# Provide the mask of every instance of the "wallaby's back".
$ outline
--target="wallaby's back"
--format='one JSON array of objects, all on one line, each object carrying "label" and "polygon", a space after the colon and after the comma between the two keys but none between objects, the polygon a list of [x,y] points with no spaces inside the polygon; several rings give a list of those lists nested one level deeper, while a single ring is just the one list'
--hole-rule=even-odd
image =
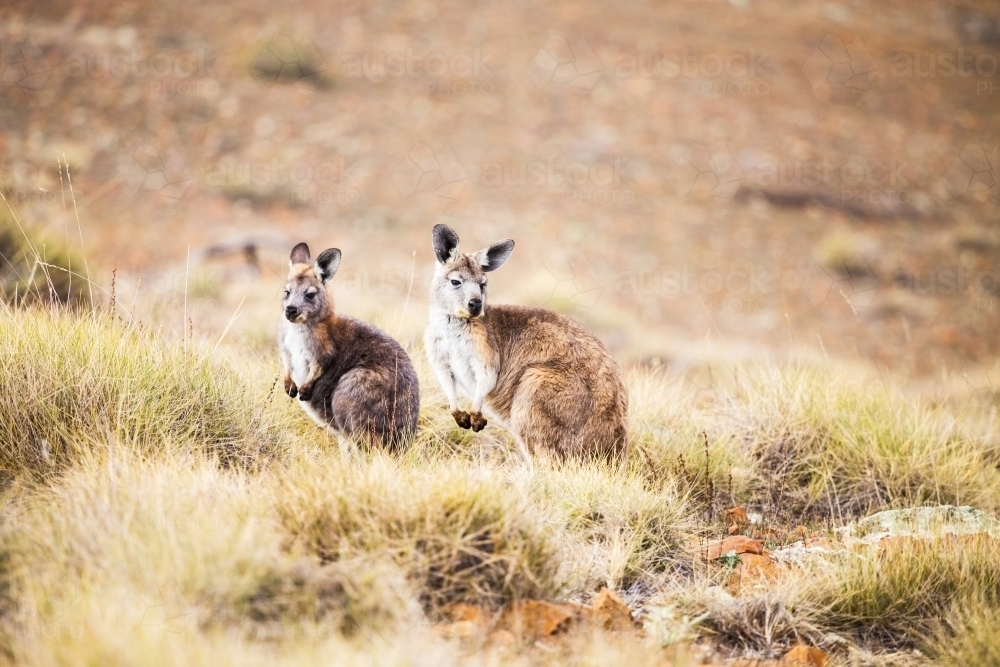
[{"label": "wallaby's back", "polygon": [[547,310],[511,305],[487,305],[484,311],[483,322],[499,357],[497,384],[486,400],[491,408],[514,429],[531,448],[544,447],[555,450],[560,455],[576,455],[590,451],[608,456],[617,456],[624,450],[627,438],[627,394],[616,362],[599,340],[583,326],[570,318]]},{"label": "wallaby's back", "polygon": [[315,383],[314,393],[308,402],[317,415],[340,431],[374,437],[388,445],[398,446],[408,441],[416,430],[419,407],[419,393],[417,376],[407,354],[395,340],[377,327],[351,317],[337,316],[319,322],[313,335],[329,340],[329,353],[320,358],[323,371]]}]

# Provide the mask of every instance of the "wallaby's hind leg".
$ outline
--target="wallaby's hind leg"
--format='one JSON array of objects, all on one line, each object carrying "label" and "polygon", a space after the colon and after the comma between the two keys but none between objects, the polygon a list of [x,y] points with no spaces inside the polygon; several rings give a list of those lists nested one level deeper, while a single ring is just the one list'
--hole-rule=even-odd
[{"label": "wallaby's hind leg", "polygon": [[332,419],[337,428],[360,437],[368,437],[394,447],[401,447],[407,439],[413,435],[418,397],[405,394],[405,389],[399,387],[394,378],[387,376],[385,372],[356,367],[342,376],[331,399],[331,411]]},{"label": "wallaby's hind leg", "polygon": [[511,426],[530,451],[537,451],[545,449],[560,457],[575,453],[579,446],[578,437],[580,430],[584,428],[592,399],[587,388],[567,378],[562,374],[541,367],[528,370],[523,374],[511,406]]}]

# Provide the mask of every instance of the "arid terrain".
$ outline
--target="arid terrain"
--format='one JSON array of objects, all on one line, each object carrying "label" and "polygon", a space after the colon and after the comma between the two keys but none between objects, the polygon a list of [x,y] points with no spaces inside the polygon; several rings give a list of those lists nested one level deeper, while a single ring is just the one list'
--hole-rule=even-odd
[{"label": "arid terrain", "polygon": [[[0,533],[0,658],[35,664],[329,663],[400,664],[598,663],[693,664],[770,660],[864,664],[999,664],[992,637],[1000,607],[1000,570],[995,561],[1000,363],[1000,8],[989,2],[574,2],[206,2],[6,0],[0,6],[0,407]],[[432,226],[455,227],[467,252],[512,237],[517,249],[490,281],[490,301],[537,305],[563,312],[592,328],[619,361],[629,385],[632,446],[623,466],[523,460],[495,426],[477,435],[456,429],[423,358]],[[376,323],[402,342],[417,364],[423,389],[420,434],[404,457],[338,447],[278,391],[275,331],[289,250],[302,241],[344,252],[332,288],[339,311]],[[880,524],[879,511],[904,512],[904,526]]]}]

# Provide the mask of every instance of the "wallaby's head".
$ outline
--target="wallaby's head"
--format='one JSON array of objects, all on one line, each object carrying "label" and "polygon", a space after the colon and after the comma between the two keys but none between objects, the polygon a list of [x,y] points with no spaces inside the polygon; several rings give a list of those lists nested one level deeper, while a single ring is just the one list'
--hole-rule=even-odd
[{"label": "wallaby's head", "polygon": [[284,290],[283,302],[284,316],[292,323],[310,323],[323,318],[330,314],[333,308],[332,299],[327,291],[326,286],[336,272],[341,261],[341,250],[334,248],[326,249],[317,258],[315,263],[311,263],[309,249],[306,243],[298,243],[293,249],[290,256],[290,270]]},{"label": "wallaby's head", "polygon": [[464,319],[472,319],[481,316],[485,308],[487,279],[485,274],[499,268],[508,258],[514,249],[514,241],[509,239],[495,243],[474,253],[463,254],[459,250],[459,236],[449,227],[439,223],[432,231],[433,246],[437,263],[431,286],[431,307],[443,310],[450,315]]}]

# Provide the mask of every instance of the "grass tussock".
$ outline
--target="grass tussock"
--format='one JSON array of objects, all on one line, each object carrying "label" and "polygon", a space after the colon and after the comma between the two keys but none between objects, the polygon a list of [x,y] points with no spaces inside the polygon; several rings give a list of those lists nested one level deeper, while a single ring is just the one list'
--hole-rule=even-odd
[{"label": "grass tussock", "polygon": [[557,545],[562,580],[570,583],[572,593],[579,596],[605,585],[640,596],[668,576],[690,570],[689,557],[680,546],[685,536],[696,530],[687,494],[671,483],[655,484],[648,480],[643,471],[577,462],[570,462],[561,466],[537,466],[533,472],[523,474],[534,506],[546,517],[546,524],[559,532],[552,541]]},{"label": "grass tussock", "polygon": [[947,615],[956,601],[974,602],[979,608],[996,608],[1000,603],[1000,562],[996,557],[1000,541],[981,533],[932,539],[902,539],[879,550],[849,555],[799,593],[823,608],[823,625],[836,632],[848,633],[862,641],[895,648],[909,648],[923,643]]},{"label": "grass tussock", "polygon": [[77,305],[90,304],[90,291],[83,272],[85,266],[82,256],[63,241],[59,241],[47,235],[31,232],[19,225],[6,203],[0,201],[0,299],[9,304],[60,303]]},{"label": "grass tussock", "polygon": [[76,643],[85,636],[95,641],[115,627],[133,630],[138,645],[161,634],[190,635],[225,632],[252,639],[276,639],[380,631],[409,618],[416,611],[399,570],[372,557],[330,564],[284,549],[288,538],[273,515],[274,484],[234,471],[221,469],[209,460],[176,460],[169,464],[129,457],[86,462],[51,484],[8,495],[2,532],[3,553],[10,594],[6,603],[11,612],[2,623],[7,636],[19,639],[6,647],[12,654],[41,649],[51,641]]},{"label": "grass tussock", "polygon": [[295,545],[329,563],[371,554],[385,554],[406,571],[425,609],[432,612],[456,601],[495,607],[515,598],[548,598],[558,591],[551,550],[544,532],[527,505],[506,488],[504,482],[487,470],[469,470],[446,464],[419,471],[382,456],[361,471],[333,464],[306,477],[293,473],[286,475],[277,510]]},{"label": "grass tussock", "polygon": [[[950,637],[966,656],[981,650],[987,610],[1000,607],[1000,571],[991,560],[996,541],[975,536],[825,557],[768,587],[726,593],[730,572],[716,563],[703,563],[691,547],[725,535],[722,510],[741,503],[773,534],[767,547],[776,549],[793,526],[821,516],[834,524],[870,510],[950,502],[996,508],[1000,472],[985,463],[985,448],[942,410],[925,408],[878,385],[855,385],[832,371],[795,366],[753,373],[727,387],[695,395],[662,371],[630,372],[632,449],[624,462],[523,460],[506,433],[496,427],[475,435],[456,427],[418,350],[414,355],[425,391],[418,434],[406,454],[338,445],[282,397],[268,393],[275,368],[263,367],[250,378],[232,347],[221,357],[194,344],[173,343],[102,313],[85,316],[21,307],[0,313],[0,462],[7,475],[0,510],[0,658],[35,664],[134,663],[156,655],[156,664],[310,664],[331,653],[367,662],[406,661],[416,651],[444,663],[506,664],[520,654],[481,642],[472,654],[428,632],[458,601],[496,610],[513,599],[590,600],[596,590],[609,585],[657,629],[645,640],[574,637],[528,661],[540,665],[603,655],[640,662],[685,655],[683,647],[700,638],[732,656],[777,657],[800,640],[839,651],[845,642],[864,651],[911,649],[953,655],[922,637]],[[956,615],[956,601],[975,601],[975,613]]]},{"label": "grass tussock", "polygon": [[778,658],[796,644],[824,645],[826,641],[821,626],[814,621],[813,608],[779,591],[758,593],[737,598],[709,601],[704,612],[703,626],[718,643],[730,650],[767,658]]},{"label": "grass tussock", "polygon": [[283,434],[279,422],[266,403],[268,388],[257,385],[228,364],[216,360],[194,345],[186,351],[183,345],[163,342],[153,333],[124,325],[109,316],[77,317],[63,313],[22,308],[0,314],[0,468],[9,476],[44,474],[60,468],[108,442],[117,442],[135,451],[159,451],[168,446],[199,446],[232,464],[257,465],[275,452]]},{"label": "grass tussock", "polygon": [[967,667],[974,665],[981,667],[1000,667],[1000,644],[997,640],[997,629],[1000,625],[1000,608],[994,605],[984,604],[957,604],[947,623],[939,629],[932,647],[937,663],[945,667]]},{"label": "grass tussock", "polygon": [[829,371],[798,366],[758,374],[734,392],[729,404],[720,408],[754,459],[757,492],[777,516],[794,521],[810,517],[843,520],[858,517],[879,509],[936,504],[970,505],[991,509],[1000,507],[1000,471],[987,461],[985,448],[962,433],[953,416],[942,410],[919,406],[893,389],[876,382],[852,381]]},{"label": "grass tussock", "polygon": [[680,486],[708,510],[732,504],[746,492],[752,462],[747,448],[741,446],[731,429],[718,429],[716,420],[697,404],[696,394],[675,379],[668,376],[660,369],[636,369],[628,374],[630,409],[630,459],[634,466],[645,471],[654,484],[666,481]]}]

